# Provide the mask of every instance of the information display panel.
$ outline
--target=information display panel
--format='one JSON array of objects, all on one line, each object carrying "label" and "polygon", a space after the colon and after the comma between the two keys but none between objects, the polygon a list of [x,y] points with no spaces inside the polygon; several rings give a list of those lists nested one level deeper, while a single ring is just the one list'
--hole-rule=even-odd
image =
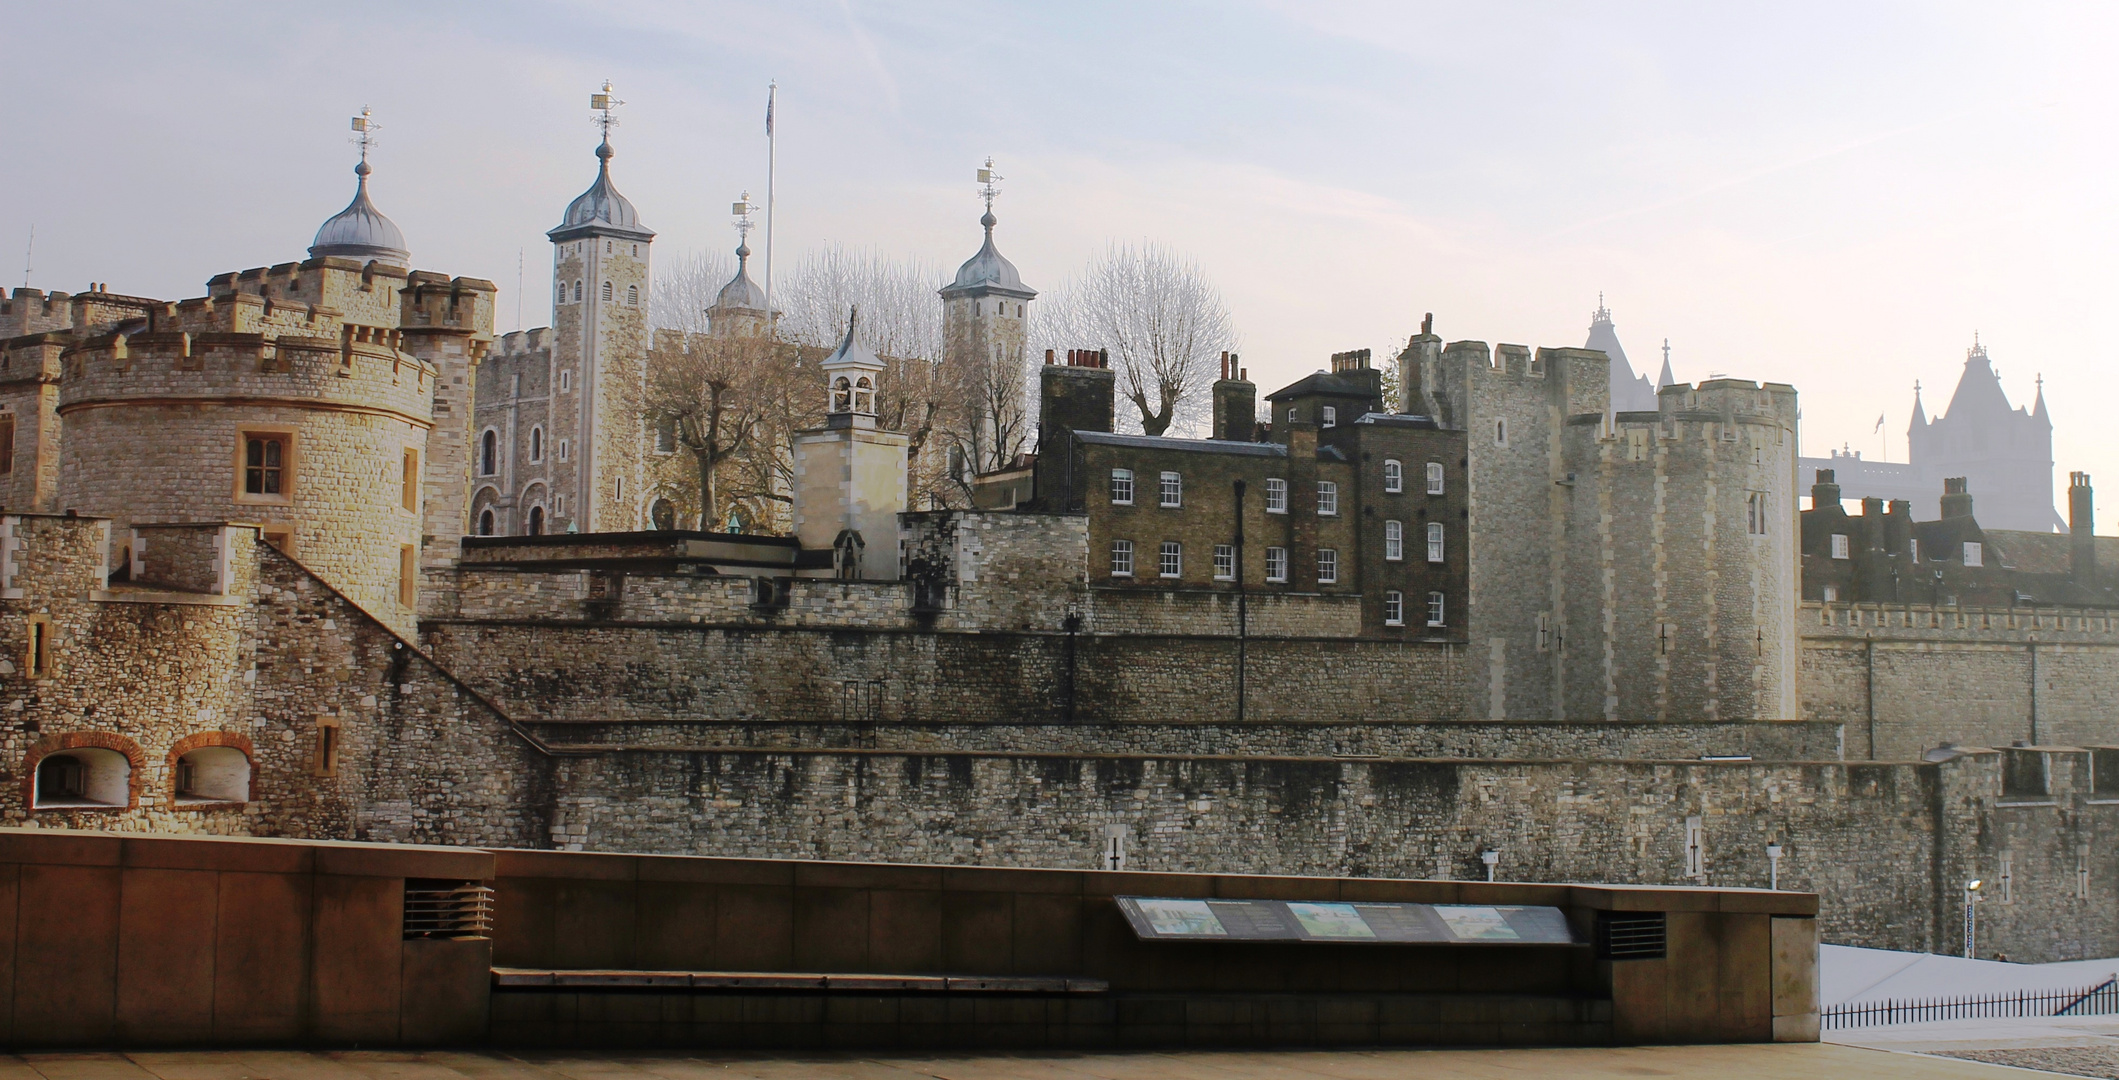
[{"label": "information display panel", "polygon": [[1115,900],[1141,940],[1194,941],[1301,941],[1358,944],[1397,943],[1477,944],[1573,944],[1574,939],[1562,910],[1547,906],[1434,904],[1386,902],[1307,902],[1116,896]]}]

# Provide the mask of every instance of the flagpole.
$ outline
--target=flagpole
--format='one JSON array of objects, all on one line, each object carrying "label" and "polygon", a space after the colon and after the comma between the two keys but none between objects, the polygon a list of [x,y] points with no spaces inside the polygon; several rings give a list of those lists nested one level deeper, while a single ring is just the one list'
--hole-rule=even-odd
[{"label": "flagpole", "polygon": [[765,296],[768,319],[772,310],[773,272],[773,231],[776,175],[776,135],[774,125],[774,111],[776,100],[777,84],[775,80],[769,86],[768,108],[766,115],[766,132],[768,136],[768,190],[765,250]]}]

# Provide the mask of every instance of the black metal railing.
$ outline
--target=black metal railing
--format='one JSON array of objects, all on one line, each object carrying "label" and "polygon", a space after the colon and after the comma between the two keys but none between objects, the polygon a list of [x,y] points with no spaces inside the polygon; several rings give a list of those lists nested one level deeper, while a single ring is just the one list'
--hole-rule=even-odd
[{"label": "black metal railing", "polygon": [[2112,1015],[2119,1014],[2119,975],[2091,987],[2043,991],[2020,991],[2013,994],[1885,1000],[1837,1005],[1823,1011],[1821,1020],[1825,1030],[1976,1018]]}]

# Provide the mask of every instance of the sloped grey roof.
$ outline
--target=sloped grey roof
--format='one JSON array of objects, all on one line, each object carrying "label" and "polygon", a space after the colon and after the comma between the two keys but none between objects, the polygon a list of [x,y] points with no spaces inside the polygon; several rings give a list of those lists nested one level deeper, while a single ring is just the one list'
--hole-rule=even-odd
[{"label": "sloped grey roof", "polygon": [[[1647,377],[1634,372],[1618,339],[1608,310],[1600,307],[1594,318],[1584,348],[1604,352],[1610,359],[1609,381],[1610,407],[1613,412],[1653,411],[1657,409],[1656,386],[1651,385]],[[1666,361],[1664,373],[1667,377],[1668,366]]]},{"label": "sloped grey roof", "polygon": [[639,239],[651,239],[655,234],[640,223],[636,208],[616,188],[611,179],[609,161],[616,154],[607,141],[595,150],[599,161],[599,175],[588,189],[569,204],[561,224],[547,233],[553,240],[566,240],[589,234],[613,234]]},{"label": "sloped grey roof", "polygon": [[999,253],[994,243],[993,231],[998,219],[988,211],[980,220],[986,234],[981,250],[962,265],[951,284],[939,291],[945,299],[981,290],[1027,300],[1036,297],[1036,291],[1024,284],[1015,266]]},{"label": "sloped grey roof", "polygon": [[1251,456],[1285,457],[1288,449],[1282,444],[1118,434],[1098,432],[1075,431],[1076,437],[1088,444],[1123,446],[1135,448],[1233,454]]},{"label": "sloped grey roof", "polygon": [[409,267],[409,254],[402,231],[375,207],[369,197],[366,185],[371,169],[364,160],[354,169],[358,178],[356,194],[347,207],[323,223],[309,249],[311,257],[336,256],[380,261]]}]

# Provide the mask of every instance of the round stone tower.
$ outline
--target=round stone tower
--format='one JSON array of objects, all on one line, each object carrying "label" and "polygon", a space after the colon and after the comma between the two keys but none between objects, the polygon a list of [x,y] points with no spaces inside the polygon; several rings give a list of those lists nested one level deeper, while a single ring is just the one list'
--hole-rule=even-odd
[{"label": "round stone tower", "polygon": [[[456,385],[491,338],[492,284],[405,270],[402,236],[367,200],[365,171],[354,204],[323,227],[311,260],[215,277],[205,297],[165,304],[115,331],[79,340],[61,354],[58,411],[64,428],[58,506],[113,520],[113,569],[122,581],[135,523],[220,521],[258,522],[266,537],[400,633],[415,629],[422,534],[462,535],[460,523],[428,520],[437,504],[461,517],[464,507],[450,498],[452,471],[469,471],[458,452],[429,465],[429,441],[439,411],[456,411]],[[348,245],[365,248],[366,262],[336,254]]]}]

